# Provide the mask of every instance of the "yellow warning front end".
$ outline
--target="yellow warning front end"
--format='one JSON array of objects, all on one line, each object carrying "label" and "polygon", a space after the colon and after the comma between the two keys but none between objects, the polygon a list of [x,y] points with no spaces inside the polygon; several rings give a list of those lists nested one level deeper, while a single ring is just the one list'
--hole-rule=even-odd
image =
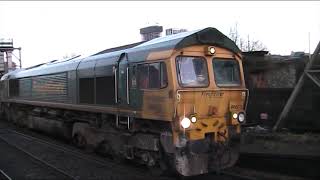
[{"label": "yellow warning front end", "polygon": [[177,84],[177,88],[175,100],[174,127],[174,143],[177,149],[175,153],[176,164],[176,168],[179,173],[188,176],[195,174],[201,174],[233,166],[237,161],[239,152],[241,125],[245,123],[245,111],[248,98],[248,91],[245,87],[241,58],[241,54],[235,54],[225,49],[212,46],[198,46],[194,47],[186,48],[177,54],[174,61]]}]

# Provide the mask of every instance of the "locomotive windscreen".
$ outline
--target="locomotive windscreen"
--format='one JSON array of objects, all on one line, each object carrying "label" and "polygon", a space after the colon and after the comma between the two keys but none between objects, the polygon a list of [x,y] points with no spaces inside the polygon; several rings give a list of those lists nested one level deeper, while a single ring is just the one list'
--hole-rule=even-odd
[{"label": "locomotive windscreen", "polygon": [[223,59],[214,59],[213,62],[213,66],[216,84],[219,86],[238,86],[241,84],[240,80],[240,76],[239,65],[237,61],[232,59],[228,60]]},{"label": "locomotive windscreen", "polygon": [[180,84],[185,87],[205,87],[209,85],[207,68],[206,61],[203,57],[194,57],[180,56],[178,57],[177,58],[177,70]]}]

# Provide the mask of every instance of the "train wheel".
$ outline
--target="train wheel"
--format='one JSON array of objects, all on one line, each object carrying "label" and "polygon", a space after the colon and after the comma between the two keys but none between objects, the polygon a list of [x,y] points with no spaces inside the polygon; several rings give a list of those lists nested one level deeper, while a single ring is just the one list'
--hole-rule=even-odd
[{"label": "train wheel", "polygon": [[150,173],[154,176],[162,176],[166,175],[170,173],[167,165],[161,160],[160,160],[158,165],[156,166],[154,166],[148,167]]},{"label": "train wheel", "polygon": [[84,136],[80,134],[78,134],[78,133],[74,135],[73,138],[73,143],[79,148],[85,148],[87,146],[87,142]]},{"label": "train wheel", "polygon": [[157,176],[168,176],[173,174],[171,170],[170,169],[170,155],[166,154],[162,146],[160,146],[160,150],[159,152],[160,158],[159,158],[156,166],[153,166],[149,167],[149,169],[152,175]]},{"label": "train wheel", "polygon": [[18,111],[16,114],[17,122],[20,127],[27,127],[28,116],[29,116],[27,112],[28,111]]},{"label": "train wheel", "polygon": [[99,144],[97,148],[96,147],[96,151],[99,155],[100,154],[104,156],[112,156],[113,151],[112,148],[109,143],[105,140],[100,143]]}]

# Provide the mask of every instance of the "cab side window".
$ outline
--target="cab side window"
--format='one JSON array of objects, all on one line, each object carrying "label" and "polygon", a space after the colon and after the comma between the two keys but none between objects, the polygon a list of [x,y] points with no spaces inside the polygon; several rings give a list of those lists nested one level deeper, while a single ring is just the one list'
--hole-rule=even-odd
[{"label": "cab side window", "polygon": [[139,81],[138,85],[140,89],[147,89],[149,86],[149,77],[148,79],[149,75],[148,76],[149,72],[148,64],[141,64],[143,65],[138,65],[138,83]]},{"label": "cab side window", "polygon": [[159,89],[160,87],[160,63],[152,63],[154,64],[149,64],[149,88],[155,89]]},{"label": "cab side window", "polygon": [[168,83],[167,80],[167,76],[166,67],[164,62],[160,62],[158,63],[142,64],[138,65],[137,71],[138,75],[138,85],[139,89],[157,89],[164,88],[166,87]]},{"label": "cab side window", "polygon": [[168,83],[167,72],[166,64],[163,62],[161,62],[160,65],[160,88],[164,88],[167,87]]}]

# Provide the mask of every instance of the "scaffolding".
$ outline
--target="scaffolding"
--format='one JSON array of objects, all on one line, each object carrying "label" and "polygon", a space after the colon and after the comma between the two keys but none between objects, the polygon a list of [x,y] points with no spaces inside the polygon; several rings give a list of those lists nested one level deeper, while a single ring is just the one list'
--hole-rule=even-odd
[{"label": "scaffolding", "polygon": [[273,128],[274,132],[278,130],[282,127],[289,112],[296,100],[297,96],[301,90],[307,78],[311,79],[313,83],[315,83],[319,88],[320,86],[320,77],[319,79],[320,73],[320,60],[319,56],[320,50],[320,40],[315,50],[305,68],[305,69],[300,78],[289,98],[276,123]]},{"label": "scaffolding", "polygon": [[[19,67],[22,68],[21,55],[21,47],[16,48],[16,47],[13,46],[13,39],[2,39],[4,38],[0,39],[0,74],[2,74],[2,75],[16,68],[12,60],[12,56],[14,56],[19,62]],[[19,52],[19,57],[18,57],[12,52],[16,50],[20,51]]]}]

